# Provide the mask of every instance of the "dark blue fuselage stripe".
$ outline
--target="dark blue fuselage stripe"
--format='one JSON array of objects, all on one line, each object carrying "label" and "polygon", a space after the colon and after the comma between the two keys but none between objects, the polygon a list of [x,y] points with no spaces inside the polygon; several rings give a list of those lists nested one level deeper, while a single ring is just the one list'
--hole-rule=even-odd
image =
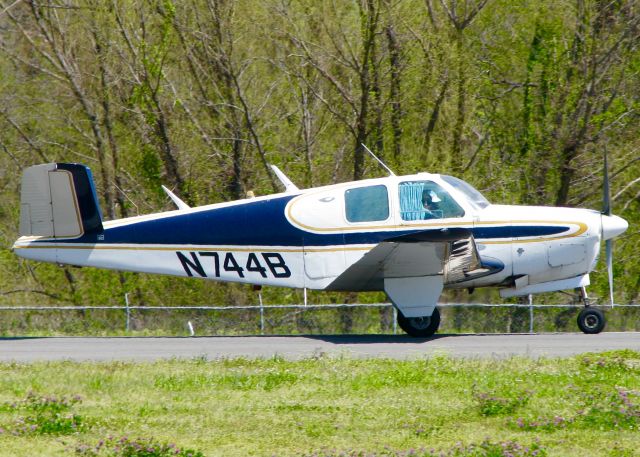
[{"label": "dark blue fuselage stripe", "polygon": [[[394,231],[362,232],[349,232],[333,234],[317,234],[304,231],[292,225],[285,216],[285,206],[295,196],[287,196],[198,212],[178,215],[104,229],[104,239],[98,240],[98,234],[93,233],[74,240],[55,240],[61,243],[92,243],[158,245],[220,245],[243,246],[324,246],[362,244],[376,244],[389,238],[421,231],[417,229]],[[568,231],[571,227],[563,226],[546,226],[528,225],[523,226],[475,227],[471,229],[476,239],[502,239],[516,237],[546,236]]]}]

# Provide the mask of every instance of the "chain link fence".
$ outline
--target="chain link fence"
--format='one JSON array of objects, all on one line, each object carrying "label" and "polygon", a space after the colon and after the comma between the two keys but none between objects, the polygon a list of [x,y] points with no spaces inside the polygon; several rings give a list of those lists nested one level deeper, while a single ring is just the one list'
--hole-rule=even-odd
[{"label": "chain link fence", "polygon": [[[234,306],[0,306],[0,335],[7,336],[30,335],[114,335],[153,335],[157,336],[222,335],[327,334],[362,333],[387,334],[403,333],[396,325],[396,309],[389,303],[355,304],[305,304]],[[438,304],[442,319],[439,333],[522,333],[568,331],[577,331],[576,317],[583,305],[569,304],[542,305],[531,303],[525,304],[445,303]],[[607,324],[606,331],[640,331],[640,305],[629,304],[601,307],[606,312]]]}]

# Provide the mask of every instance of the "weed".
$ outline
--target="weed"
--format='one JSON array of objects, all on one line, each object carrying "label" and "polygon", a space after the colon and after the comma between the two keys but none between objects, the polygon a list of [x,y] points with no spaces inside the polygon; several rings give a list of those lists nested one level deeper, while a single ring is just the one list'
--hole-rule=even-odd
[{"label": "weed", "polygon": [[640,424],[640,392],[621,388],[617,388],[615,392],[603,393],[599,391],[586,397],[585,406],[579,413],[582,424],[590,428],[596,427],[602,429],[614,429],[618,428],[637,429]]},{"label": "weed", "polygon": [[514,423],[516,427],[522,430],[531,431],[535,430],[540,431],[553,431],[557,429],[564,428],[575,422],[575,418],[565,418],[565,417],[556,415],[552,418],[542,418],[532,419],[518,418]]},{"label": "weed", "polygon": [[602,371],[623,372],[636,371],[640,370],[640,359],[637,352],[629,350],[606,352],[598,354],[588,354],[581,357],[581,364],[583,368],[592,371]]},{"label": "weed", "polygon": [[69,409],[82,401],[82,397],[78,395],[70,397],[43,396],[39,396],[33,392],[29,392],[23,403],[25,408],[32,411],[42,413],[46,412],[53,413],[59,413]]},{"label": "weed", "polygon": [[6,403],[3,408],[5,410],[26,410],[43,413],[43,412],[58,413],[69,409],[76,404],[81,402],[82,398],[78,395],[70,397],[57,397],[53,395],[49,396],[40,396],[33,392],[29,392],[24,400]]},{"label": "weed", "polygon": [[479,411],[482,416],[490,416],[505,415],[513,413],[515,410],[527,404],[529,400],[530,393],[528,392],[512,393],[507,396],[500,396],[494,392],[474,392],[473,395],[478,407]]},{"label": "weed", "polygon": [[386,449],[379,453],[370,453],[363,451],[356,450],[340,451],[331,451],[325,450],[306,455],[309,457],[545,457],[548,453],[537,441],[530,445],[526,446],[514,441],[506,441],[496,443],[486,440],[479,444],[464,445],[459,443],[449,450],[443,451],[437,451],[433,449],[428,450],[424,448],[403,450],[398,450]]},{"label": "weed", "polygon": [[466,446],[459,444],[445,453],[437,453],[432,451],[426,456],[459,457],[542,457],[547,455],[546,450],[536,442],[528,446],[523,445],[515,441],[507,441],[496,443],[486,440],[479,445],[473,444]]},{"label": "weed", "polygon": [[142,439],[144,438],[131,439],[125,436],[118,438],[110,436],[107,439],[99,441],[96,445],[92,446],[84,444],[77,445],[73,450],[77,455],[85,457],[168,457],[205,457],[202,452],[194,450],[181,448],[172,443],[160,443],[152,439]]},{"label": "weed", "polygon": [[512,422],[518,429],[527,430],[552,431],[573,425],[591,429],[596,428],[601,430],[628,429],[632,430],[637,429],[640,424],[640,392],[621,388],[617,388],[615,392],[610,392],[594,389],[590,392],[583,392],[579,397],[583,405],[574,417],[567,418],[557,415],[551,418],[540,418],[533,419],[519,418]]},{"label": "weed", "polygon": [[82,417],[69,411],[73,406],[81,401],[81,397],[77,396],[70,397],[40,396],[30,391],[24,400],[6,404],[5,410],[24,411],[29,412],[26,416],[18,418],[13,425],[5,427],[14,435],[66,435],[75,433],[82,429],[85,425]]},{"label": "weed", "polygon": [[397,388],[406,387],[425,383],[429,374],[426,369],[426,365],[417,363],[408,363],[390,366],[378,371],[369,372],[358,375],[351,381],[351,386],[354,390],[379,389],[392,387]]},{"label": "weed", "polygon": [[261,389],[265,391],[270,391],[280,387],[293,384],[298,380],[298,376],[286,370],[268,370],[263,373],[247,373],[235,370],[230,373],[221,375],[204,375],[200,374],[196,375],[187,374],[179,375],[158,376],[154,381],[154,386],[170,392],[177,391],[183,391],[198,388],[214,387],[221,388],[229,388],[233,390],[247,391],[257,389]]},{"label": "weed", "polygon": [[74,414],[67,414],[56,413],[52,414],[40,414],[33,416],[28,416],[17,420],[13,428],[13,434],[18,435],[25,435],[29,434],[42,435],[46,434],[53,435],[67,435],[75,433],[82,429],[84,425],[81,416]]}]

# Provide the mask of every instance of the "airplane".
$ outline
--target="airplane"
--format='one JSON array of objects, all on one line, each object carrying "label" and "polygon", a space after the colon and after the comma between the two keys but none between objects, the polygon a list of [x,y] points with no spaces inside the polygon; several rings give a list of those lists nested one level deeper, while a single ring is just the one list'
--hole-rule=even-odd
[{"label": "airplane", "polygon": [[31,166],[23,172],[21,192],[20,234],[12,249],[20,257],[45,262],[252,284],[333,291],[384,291],[396,308],[398,325],[409,335],[422,338],[432,336],[440,325],[440,315],[436,306],[443,289],[469,289],[497,286],[503,298],[571,289],[578,291],[584,306],[578,317],[578,328],[589,335],[601,332],[606,324],[603,312],[591,305],[585,289],[598,259],[601,241],[605,241],[611,300],[613,306],[612,240],[629,228],[626,220],[611,214],[605,155],[605,210],[491,204],[480,192],[463,180],[443,174],[420,173],[398,177],[369,150],[388,172],[388,176],[301,190],[274,165],[272,169],[285,188],[284,192],[191,208],[167,188],[162,187],[176,205],[176,210],[107,221],[103,219],[90,168],[77,163],[53,163]]}]

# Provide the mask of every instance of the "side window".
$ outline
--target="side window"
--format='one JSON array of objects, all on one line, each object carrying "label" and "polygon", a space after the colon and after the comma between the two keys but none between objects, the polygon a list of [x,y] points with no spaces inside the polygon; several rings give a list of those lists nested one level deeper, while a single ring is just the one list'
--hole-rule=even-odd
[{"label": "side window", "polygon": [[402,219],[406,221],[460,217],[464,216],[464,211],[457,203],[442,187],[435,183],[430,181],[413,181],[400,183],[399,188],[400,211]]},{"label": "side window", "polygon": [[349,222],[361,222],[386,220],[389,216],[389,206],[387,188],[383,185],[377,185],[375,186],[363,187],[350,189],[345,192],[345,201],[346,217]]}]

